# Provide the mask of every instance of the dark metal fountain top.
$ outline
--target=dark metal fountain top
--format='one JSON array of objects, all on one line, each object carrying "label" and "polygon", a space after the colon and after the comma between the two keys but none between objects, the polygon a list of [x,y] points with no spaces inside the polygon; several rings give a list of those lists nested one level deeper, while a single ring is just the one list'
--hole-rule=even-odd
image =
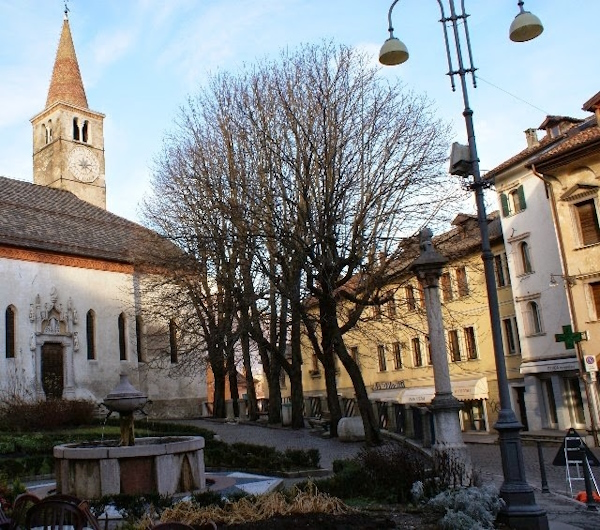
[{"label": "dark metal fountain top", "polygon": [[103,404],[111,411],[122,413],[131,413],[137,410],[141,410],[146,403],[148,399],[146,395],[134,388],[128,379],[126,374],[121,374],[119,383],[104,399]]}]

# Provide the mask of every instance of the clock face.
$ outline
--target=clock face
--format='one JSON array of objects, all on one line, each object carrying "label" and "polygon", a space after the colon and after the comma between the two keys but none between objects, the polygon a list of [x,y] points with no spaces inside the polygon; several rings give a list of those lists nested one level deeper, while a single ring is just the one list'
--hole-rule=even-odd
[{"label": "clock face", "polygon": [[88,183],[93,182],[99,175],[99,164],[98,160],[92,151],[86,147],[78,146],[71,151],[68,161],[68,167],[73,176],[80,181]]}]

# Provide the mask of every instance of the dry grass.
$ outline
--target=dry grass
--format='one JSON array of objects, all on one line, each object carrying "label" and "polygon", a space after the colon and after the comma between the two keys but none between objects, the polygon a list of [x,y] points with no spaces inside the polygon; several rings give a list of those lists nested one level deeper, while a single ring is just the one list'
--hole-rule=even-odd
[{"label": "dry grass", "polygon": [[161,522],[177,521],[192,525],[202,525],[211,520],[218,524],[231,524],[261,521],[272,517],[303,513],[316,513],[338,514],[353,513],[353,509],[345,505],[341,500],[319,492],[314,485],[310,485],[306,491],[296,490],[291,498],[279,492],[253,497],[243,498],[222,508],[216,506],[200,507],[191,502],[182,502],[164,511],[161,516]]}]

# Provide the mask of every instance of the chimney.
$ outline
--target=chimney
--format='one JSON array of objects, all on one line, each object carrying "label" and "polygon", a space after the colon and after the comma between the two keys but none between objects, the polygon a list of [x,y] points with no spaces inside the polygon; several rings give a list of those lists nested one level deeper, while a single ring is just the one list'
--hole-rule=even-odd
[{"label": "chimney", "polygon": [[527,148],[531,148],[536,147],[539,145],[539,141],[537,135],[537,130],[534,128],[528,128],[525,132],[527,144]]}]

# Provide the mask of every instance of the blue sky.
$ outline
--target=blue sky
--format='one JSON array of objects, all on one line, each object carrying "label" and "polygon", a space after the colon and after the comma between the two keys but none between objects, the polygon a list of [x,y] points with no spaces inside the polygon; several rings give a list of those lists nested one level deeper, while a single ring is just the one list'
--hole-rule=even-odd
[{"label": "blue sky", "polygon": [[[233,71],[282,49],[327,39],[366,50],[376,65],[379,48],[387,37],[388,0],[69,0],[70,24],[90,108],[106,114],[105,131],[107,198],[109,211],[136,221],[138,203],[149,190],[149,178],[164,135],[171,128],[179,107],[205,82],[209,74],[220,70]],[[474,59],[480,78],[477,89],[469,88],[482,169],[490,169],[525,147],[524,129],[540,126],[547,113],[583,117],[582,104],[600,90],[597,72],[598,58],[597,0],[527,0],[524,7],[540,17],[546,29],[538,39],[519,45],[508,40],[508,28],[518,10],[516,0],[466,0]],[[59,0],[0,0],[0,19],[4,21],[0,39],[0,175],[32,181],[32,135],[29,120],[44,107],[63,18],[63,3]],[[439,9],[435,0],[400,0],[393,13],[395,33],[408,47],[412,58],[402,66],[382,68],[383,76],[402,79],[407,88],[427,94],[434,102],[440,116],[452,123],[456,141],[466,143],[461,92],[450,91]]]}]

